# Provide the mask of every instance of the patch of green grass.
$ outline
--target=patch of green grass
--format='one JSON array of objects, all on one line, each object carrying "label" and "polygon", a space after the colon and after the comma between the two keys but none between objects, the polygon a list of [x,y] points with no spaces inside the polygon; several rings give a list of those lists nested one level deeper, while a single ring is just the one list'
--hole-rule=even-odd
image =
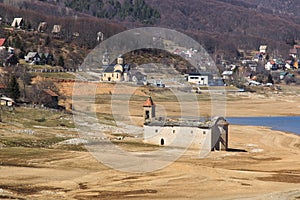
[{"label": "patch of green grass", "polygon": [[75,76],[69,73],[63,72],[59,72],[55,73],[31,73],[35,76],[40,76],[46,78],[61,79],[69,79],[74,80],[75,78]]},{"label": "patch of green grass", "polygon": [[99,120],[99,124],[100,123],[112,126],[116,126],[114,119],[114,116],[112,114],[102,113],[96,113],[97,119]]},{"label": "patch of green grass", "polygon": [[15,137],[2,137],[1,139],[1,143],[7,147],[17,147],[36,148],[49,148],[53,145],[62,141],[66,140],[66,138],[58,137],[33,137],[29,138]]},{"label": "patch of green grass", "polygon": [[1,111],[2,120],[4,123],[7,122],[12,123],[14,122],[22,124],[24,127],[31,128],[35,126],[56,127],[62,126],[68,128],[74,128],[75,126],[70,115],[59,111],[54,111],[39,109],[38,109],[18,107],[14,109],[16,110],[10,111]]},{"label": "patch of green grass", "polygon": [[[2,148],[0,152],[0,166],[10,166],[31,167],[38,167],[37,159],[42,160],[39,162],[44,163],[44,161],[49,161],[57,159],[58,156],[62,154],[62,152],[57,150],[38,148],[13,147],[9,148]],[[36,160],[33,162],[36,164],[33,164],[32,160]]]},{"label": "patch of green grass", "polygon": [[96,95],[95,100],[95,104],[110,104],[111,102],[111,95],[105,94],[101,94],[103,95]]},{"label": "patch of green grass", "polygon": [[55,149],[59,149],[69,151],[75,151],[86,152],[87,150],[83,144],[77,145],[67,144],[69,145],[60,145]]}]

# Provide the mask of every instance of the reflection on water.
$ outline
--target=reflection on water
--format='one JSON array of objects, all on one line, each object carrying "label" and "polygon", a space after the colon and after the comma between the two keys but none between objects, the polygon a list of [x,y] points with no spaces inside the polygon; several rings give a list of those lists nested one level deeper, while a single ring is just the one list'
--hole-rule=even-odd
[{"label": "reflection on water", "polygon": [[289,116],[287,117],[245,117],[227,118],[228,122],[231,124],[242,125],[259,126],[263,126],[270,127],[274,130],[278,130],[281,131],[294,133],[300,135],[300,116]]}]

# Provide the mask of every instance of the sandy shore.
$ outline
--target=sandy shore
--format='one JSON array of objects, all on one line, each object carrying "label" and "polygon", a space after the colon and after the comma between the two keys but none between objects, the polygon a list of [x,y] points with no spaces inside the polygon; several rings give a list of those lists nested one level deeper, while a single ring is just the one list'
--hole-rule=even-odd
[{"label": "sandy shore", "polygon": [[[44,149],[45,153],[34,156],[25,154],[26,148],[1,148],[0,183],[0,199],[12,198],[19,199],[75,199],[79,200],[90,199],[300,199],[300,137],[293,134],[274,131],[264,127],[256,127],[231,125],[229,143],[231,150],[227,152],[212,152],[207,158],[201,159],[186,154],[170,165],[160,170],[143,174],[127,173],[114,170],[100,163],[87,152],[61,151]],[[300,100],[298,96],[288,96],[284,98],[254,96],[250,94],[235,101],[227,101],[227,116],[253,116],[286,115],[300,115],[300,107],[296,104]],[[2,163],[10,163],[15,158],[4,156],[12,151],[23,152],[26,165],[11,165]]]}]

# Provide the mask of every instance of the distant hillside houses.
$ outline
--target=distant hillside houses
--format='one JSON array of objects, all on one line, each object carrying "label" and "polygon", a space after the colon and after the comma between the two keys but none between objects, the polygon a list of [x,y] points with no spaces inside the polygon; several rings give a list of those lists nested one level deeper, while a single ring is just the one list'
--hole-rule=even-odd
[{"label": "distant hillside houses", "polygon": [[54,25],[52,31],[53,34],[59,34],[61,32],[62,26],[60,25]]},{"label": "distant hillside houses", "polygon": [[21,28],[23,22],[23,18],[14,18],[14,19],[11,25],[13,27],[19,29]]},{"label": "distant hillside houses", "polygon": [[19,58],[15,55],[15,51],[14,48],[5,46],[6,40],[5,38],[0,38],[0,48],[1,62],[3,67],[7,67],[14,66],[18,64],[19,64]]},{"label": "distant hillside houses", "polygon": [[25,57],[25,61],[28,63],[36,65],[43,65],[49,63],[51,63],[54,59],[53,55],[48,53],[29,52]]},{"label": "distant hillside houses", "polygon": [[178,49],[175,49],[173,53],[176,55],[179,55],[187,59],[192,58],[198,51],[192,48],[187,50],[181,50],[177,48]]},{"label": "distant hillside houses", "polygon": [[5,38],[0,38],[0,51],[6,48],[5,47],[4,45],[6,40]]},{"label": "distant hillside houses", "polygon": [[42,33],[46,31],[48,27],[48,26],[47,22],[41,22],[39,25],[37,30],[39,30],[37,31]]}]

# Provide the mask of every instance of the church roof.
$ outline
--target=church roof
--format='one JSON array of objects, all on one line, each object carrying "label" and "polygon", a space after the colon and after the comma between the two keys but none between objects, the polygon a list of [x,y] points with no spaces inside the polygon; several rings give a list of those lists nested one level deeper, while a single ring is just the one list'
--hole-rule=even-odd
[{"label": "church roof", "polygon": [[113,73],[114,71],[114,65],[109,65],[107,66],[103,66],[104,70],[104,73]]},{"label": "church roof", "polygon": [[143,107],[150,107],[156,104],[153,103],[153,101],[151,97],[148,97],[148,98],[143,105]]}]

